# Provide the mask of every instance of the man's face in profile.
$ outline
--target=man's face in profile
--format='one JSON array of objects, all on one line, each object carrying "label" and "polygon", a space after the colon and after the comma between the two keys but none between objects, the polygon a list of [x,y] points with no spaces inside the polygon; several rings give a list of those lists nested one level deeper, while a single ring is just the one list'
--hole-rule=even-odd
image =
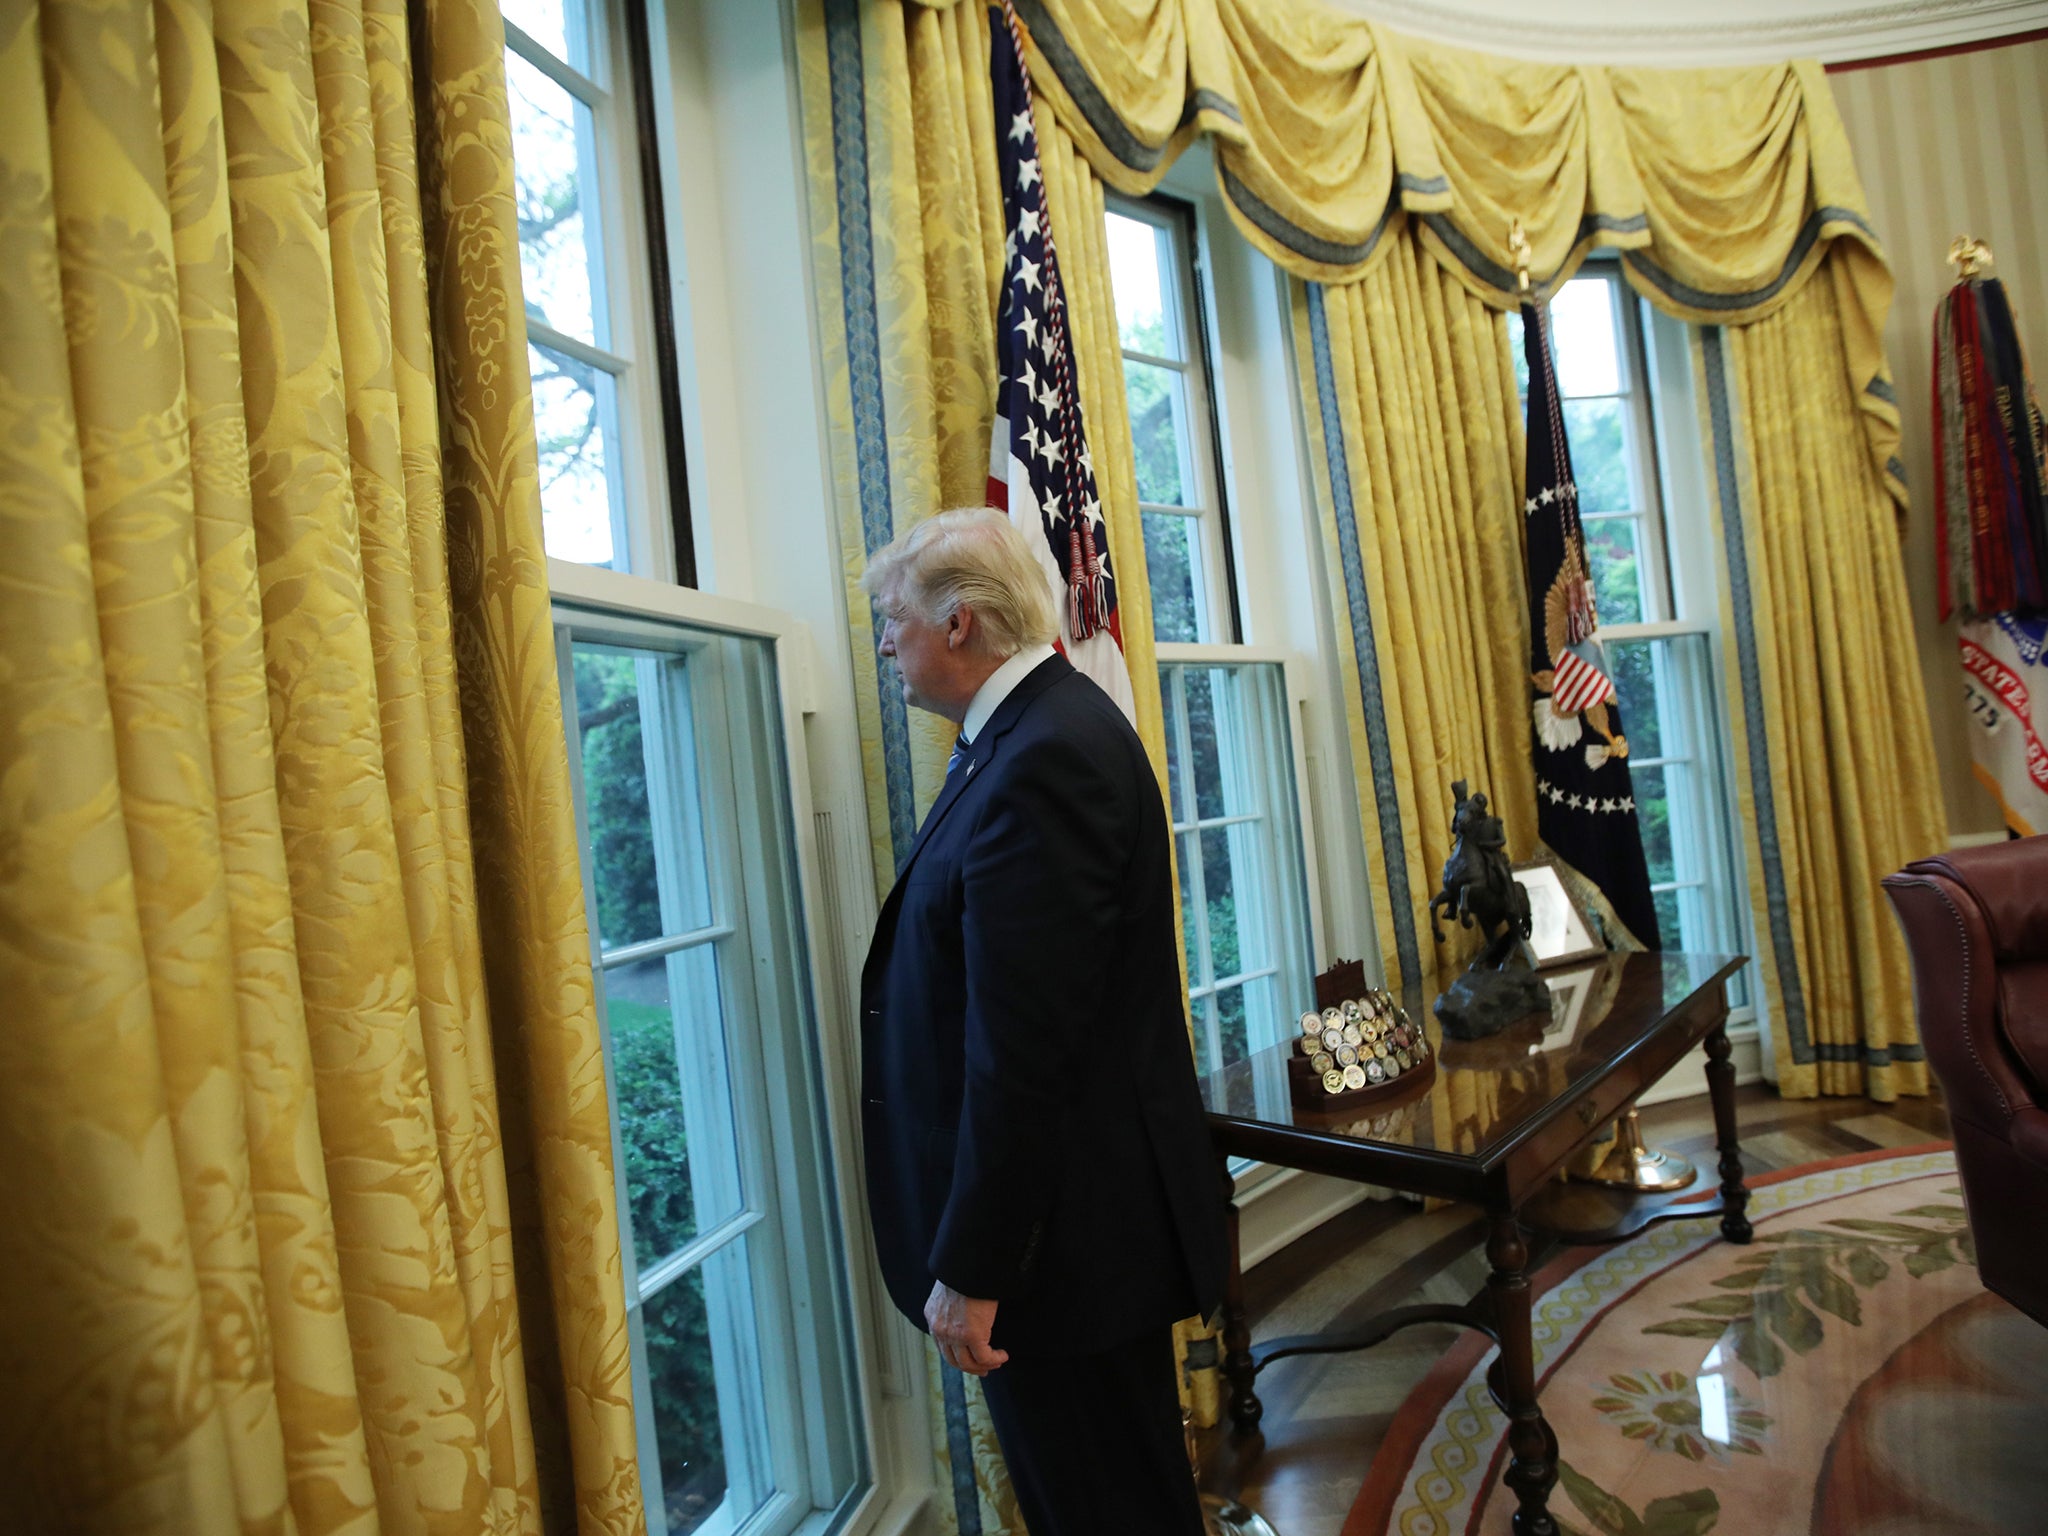
[{"label": "man's face in profile", "polygon": [[955,621],[951,620],[934,626],[912,610],[899,592],[891,592],[883,606],[886,618],[878,653],[896,662],[906,705],[943,714],[944,684],[953,658],[949,640]]}]

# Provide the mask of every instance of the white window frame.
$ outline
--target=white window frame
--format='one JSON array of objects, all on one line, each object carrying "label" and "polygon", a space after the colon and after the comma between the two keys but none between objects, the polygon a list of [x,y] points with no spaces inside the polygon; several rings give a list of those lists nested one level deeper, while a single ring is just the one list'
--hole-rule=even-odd
[{"label": "white window frame", "polygon": [[[786,788],[775,809],[786,818],[786,858],[749,816],[705,814],[714,903],[723,882],[732,902],[696,931],[608,951],[613,962],[709,944],[727,946],[719,968],[735,1127],[749,1204],[659,1263],[662,1284],[745,1233],[761,1356],[759,1366],[771,1443],[745,1449],[772,1473],[773,1496],[742,1524],[715,1517],[696,1528],[699,1536],[810,1536],[858,1525],[879,1499],[869,1342],[859,1325],[851,1250],[865,1228],[854,1205],[860,1197],[841,1086],[857,1079],[858,1061],[818,1015],[817,853],[802,724],[810,701],[810,636],[800,620],[782,611],[597,567],[549,558],[556,629],[586,634],[593,643],[658,648],[651,636],[683,626],[714,643],[726,637],[771,642]],[[648,1488],[658,1487],[659,1453],[639,1318],[642,1281],[632,1240],[619,1121],[614,1115],[612,1133],[641,1463]],[[594,974],[603,963],[592,884],[569,647],[557,644]],[[814,1106],[769,1079],[759,1038],[770,1025],[814,1053]],[[845,1407],[857,1401],[862,1411],[850,1492],[831,1508],[827,1441],[846,1436]],[[723,735],[731,713],[717,706],[704,711],[705,751],[729,765],[738,763]],[[608,1091],[616,1103],[613,1052],[601,981],[596,987]],[[663,1536],[664,1516],[649,1497],[648,1536]],[[837,1352],[822,1343],[827,1326],[845,1340]],[[739,1017],[762,1027],[734,1032]],[[736,1032],[752,1043],[733,1051]],[[788,966],[792,946],[804,963]]]},{"label": "white window frame", "polygon": [[612,376],[616,403],[606,428],[614,558],[632,573],[672,583],[678,568],[669,479],[684,467],[667,463],[655,334],[649,220],[643,196],[622,6],[636,0],[568,0],[564,7],[572,42],[579,19],[586,28],[591,74],[582,72],[505,18],[505,48],[552,80],[591,111],[594,143],[579,154],[579,177],[591,177],[597,206],[582,211],[596,226],[601,261],[591,273],[593,318],[611,345],[600,347],[527,317],[528,340]]},{"label": "white window frame", "polygon": [[[1271,939],[1276,954],[1283,956],[1290,947],[1307,950],[1306,973],[1291,977],[1286,961],[1202,983],[1197,978],[1198,958],[1190,954],[1190,1005],[1196,1006],[1219,989],[1273,974],[1281,986],[1312,987],[1316,957],[1321,953],[1322,923],[1319,900],[1320,876],[1316,861],[1304,744],[1304,711],[1308,689],[1306,670],[1298,658],[1279,648],[1161,642],[1155,647],[1160,668],[1191,666],[1234,667],[1252,665],[1276,666],[1281,671],[1283,707],[1287,713],[1288,741],[1285,768],[1267,785],[1272,792],[1285,788],[1294,798],[1295,820],[1300,836],[1299,859],[1303,901],[1297,918],[1283,902],[1266,920],[1279,924]],[[1170,793],[1167,804],[1170,832],[1178,851],[1184,834],[1194,833],[1198,851],[1200,831],[1248,819],[1240,817],[1180,820],[1175,814]],[[1275,845],[1267,861],[1276,867],[1251,873],[1266,887],[1287,876],[1285,852]],[[1211,1030],[1209,1059],[1198,1063],[1199,1071],[1213,1071],[1221,1066],[1219,1033]],[[1207,942],[1206,906],[1199,904],[1192,923],[1204,946]],[[1177,748],[1181,764],[1192,763],[1191,743],[1183,737]],[[1271,743],[1246,742],[1242,745],[1254,750]],[[1252,1050],[1274,1042],[1249,1041]],[[1185,710],[1176,716],[1185,732]],[[1273,807],[1259,814],[1271,818]]]},{"label": "white window frame", "polygon": [[1611,395],[1560,395],[1567,402],[1613,399],[1622,404],[1624,444],[1628,460],[1631,507],[1624,511],[1590,511],[1580,507],[1580,520],[1589,527],[1604,522],[1633,522],[1643,613],[1638,623],[1653,624],[1674,618],[1658,440],[1652,418],[1650,378],[1639,297],[1627,286],[1617,261],[1598,259],[1586,262],[1570,281],[1598,281],[1606,287],[1617,345],[1617,390]]},{"label": "white window frame", "polygon": [[1186,436],[1181,441],[1181,489],[1194,500],[1180,505],[1139,500],[1140,513],[1187,518],[1194,523],[1196,607],[1204,627],[1195,644],[1229,644],[1237,638],[1233,573],[1228,546],[1224,483],[1219,467],[1212,377],[1208,362],[1209,339],[1197,283],[1198,250],[1195,208],[1160,196],[1140,200],[1112,193],[1105,195],[1106,211],[1150,226],[1157,232],[1165,323],[1180,336],[1185,361],[1122,347],[1123,362],[1154,366],[1175,375]]},{"label": "white window frame", "polygon": [[[1702,675],[1680,678],[1664,645],[1651,651],[1657,697],[1666,700],[1666,687],[1694,693],[1688,705],[1700,731],[1685,751],[1631,760],[1632,768],[1678,767],[1694,789],[1684,796],[1673,795],[1672,774],[1664,774],[1672,841],[1674,880],[1652,882],[1651,894],[1713,886],[1729,894],[1725,912],[1716,919],[1717,943],[1729,952],[1750,951],[1747,881],[1734,840],[1738,812],[1733,767],[1727,756],[1726,705],[1719,664],[1719,602],[1703,488],[1690,485],[1675,444],[1694,421],[1689,369],[1671,366],[1684,355],[1682,323],[1664,317],[1628,286],[1616,261],[1588,261],[1574,277],[1605,281],[1615,313],[1630,478],[1635,515],[1645,618],[1637,623],[1601,623],[1594,638],[1604,644],[1703,635]],[[1754,994],[1746,968],[1731,985],[1730,1028],[1752,1034],[1755,1026]],[[1660,719],[1660,742],[1668,736]]]}]

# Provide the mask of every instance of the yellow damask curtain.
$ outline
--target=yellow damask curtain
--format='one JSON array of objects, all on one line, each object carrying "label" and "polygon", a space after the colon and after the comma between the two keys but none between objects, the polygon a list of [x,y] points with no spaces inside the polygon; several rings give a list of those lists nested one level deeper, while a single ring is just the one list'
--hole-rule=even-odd
[{"label": "yellow damask curtain", "polygon": [[25,1530],[224,1533],[638,1531],[641,1522],[609,1135],[545,589],[498,14],[493,0],[172,0],[105,7],[54,0],[0,10],[0,528],[9,574],[0,627],[0,1083],[0,1506]]},{"label": "yellow damask curtain", "polygon": [[1834,283],[1814,282],[1774,314],[1748,326],[1700,331],[1695,344],[1703,439],[1710,445],[1730,695],[1727,710],[1754,919],[1753,975],[1767,997],[1778,1088],[1787,1097],[1859,1093],[1882,1101],[1926,1091],[1926,1066],[1914,1023],[1908,961],[1898,929],[1875,897],[1882,876],[1948,842],[1920,669],[1907,637],[1911,624],[1892,502],[1856,442],[1857,406],[1838,367],[1846,305]]},{"label": "yellow damask curtain", "polygon": [[1837,247],[1851,247],[1843,361],[1859,399],[1869,454],[1895,496],[1904,497],[1896,415],[1879,334],[1891,287],[1825,74],[1811,61],[1715,70],[1630,69],[1511,60],[1410,38],[1321,0],[1014,0],[1029,34],[1032,80],[1108,184],[1131,194],[1150,190],[1198,132],[1212,138],[1221,194],[1241,234],[1280,266],[1307,281],[1352,282],[1383,258],[1399,215],[1415,218],[1423,243],[1480,296],[1505,304],[1513,293],[1508,224],[1519,216],[1531,240],[1539,289],[1554,290],[1595,245],[1622,250],[1630,282],[1655,304],[1693,321],[1742,324],[1784,303]]},{"label": "yellow damask curtain", "polygon": [[1357,281],[1339,285],[1294,284],[1295,341],[1313,472],[1320,506],[1366,851],[1385,896],[1374,903],[1380,949],[1388,973],[1412,984],[1461,951],[1456,928],[1439,954],[1425,911],[1449,849],[1449,784],[1462,777],[1486,791],[1514,836],[1513,856],[1529,855],[1536,821],[1529,720],[1521,500],[1522,432],[1515,371],[1504,318],[1449,275],[1403,222],[1390,237],[1388,256]]}]

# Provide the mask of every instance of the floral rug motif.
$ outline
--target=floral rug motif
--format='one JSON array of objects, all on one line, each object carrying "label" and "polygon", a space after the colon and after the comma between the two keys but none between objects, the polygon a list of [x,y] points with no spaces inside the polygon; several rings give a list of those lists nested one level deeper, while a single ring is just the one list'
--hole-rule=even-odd
[{"label": "floral rug motif", "polygon": [[[1714,1216],[1672,1221],[1614,1248],[1568,1252],[1539,1275],[1534,1335],[1541,1404],[1560,1444],[1560,1475],[1549,1506],[1568,1536],[1981,1536],[2040,1531],[2034,1472],[2048,1429],[2048,1332],[1982,1289],[1951,1151],[1880,1152],[1797,1169],[1755,1186],[1750,1210],[1757,1241],[1743,1248],[1722,1242]],[[1494,1350],[1476,1335],[1452,1350],[1403,1406],[1344,1528],[1344,1536],[1485,1536],[1508,1532],[1515,1499],[1501,1484],[1504,1421],[1484,1383]]]}]

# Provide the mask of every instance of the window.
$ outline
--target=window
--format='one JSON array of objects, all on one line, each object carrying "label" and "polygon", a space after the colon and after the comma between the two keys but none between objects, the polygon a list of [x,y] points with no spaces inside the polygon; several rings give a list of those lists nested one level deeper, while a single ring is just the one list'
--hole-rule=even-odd
[{"label": "window", "polygon": [[[1558,291],[1550,307],[1557,371],[1600,620],[1599,634],[1614,678],[1631,749],[1629,763],[1664,945],[1699,952],[1734,952],[1743,948],[1741,881],[1736,872],[1710,631],[1703,617],[1685,614],[1669,553],[1677,542],[1668,524],[1658,455],[1643,303],[1627,288],[1614,262],[1592,261]],[[1514,313],[1509,323],[1519,383],[1526,398],[1527,374],[1521,319]],[[1730,999],[1740,1007],[1747,999],[1746,969],[1735,980]]]},{"label": "window", "polygon": [[1211,390],[1194,271],[1192,217],[1184,205],[1156,197],[1143,202],[1112,198],[1107,216],[1107,242],[1119,325],[1156,637],[1165,642],[1225,643],[1236,638]]},{"label": "window", "polygon": [[[1600,619],[1603,625],[1665,620],[1673,616],[1637,302],[1611,263],[1591,263],[1557,293],[1550,307],[1558,379]],[[1520,390],[1526,399],[1527,377],[1519,313],[1509,319]]]},{"label": "window", "polygon": [[546,547],[553,557],[667,578],[694,579],[681,455],[681,411],[665,245],[649,233],[661,230],[659,178],[637,150],[653,136],[636,132],[631,110],[645,105],[650,89],[646,14],[625,0],[502,0],[516,199]]},{"label": "window", "polygon": [[823,1135],[823,1087],[802,940],[773,641],[676,622],[588,609],[558,602],[556,638],[613,1114],[633,1373],[651,1536],[780,1534],[851,1499],[860,1481],[860,1430],[834,1193]]},{"label": "window", "polygon": [[1284,656],[1238,645],[1208,341],[1196,277],[1196,225],[1188,205],[1158,196],[1144,200],[1110,199],[1107,240],[1121,342],[1160,670],[1176,858],[1197,1059],[1206,1072],[1292,1036],[1299,1012],[1313,1003],[1313,943],[1291,690]]},{"label": "window", "polygon": [[1300,1010],[1313,1004],[1313,974],[1289,694],[1282,661],[1233,659],[1227,665],[1205,660],[1167,660],[1160,666],[1174,831],[1198,1068],[1209,1072],[1293,1035]]}]

